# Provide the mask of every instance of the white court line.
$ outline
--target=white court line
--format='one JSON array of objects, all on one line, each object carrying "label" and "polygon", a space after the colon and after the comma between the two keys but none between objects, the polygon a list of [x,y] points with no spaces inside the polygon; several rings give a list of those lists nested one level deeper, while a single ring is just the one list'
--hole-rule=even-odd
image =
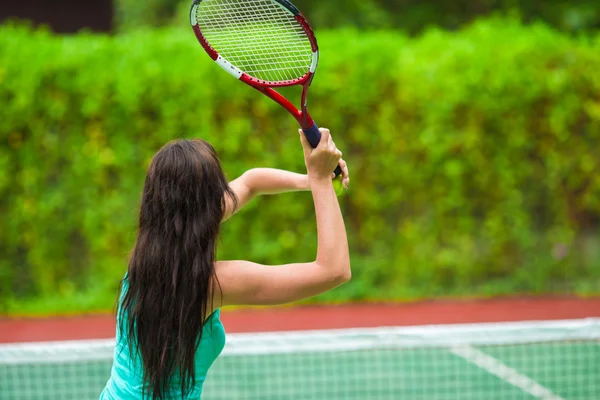
[{"label": "white court line", "polygon": [[510,384],[539,399],[546,400],[566,400],[562,397],[555,394],[549,389],[525,375],[501,362],[501,361],[485,353],[470,346],[456,346],[451,349],[452,353],[458,356],[505,381]]}]

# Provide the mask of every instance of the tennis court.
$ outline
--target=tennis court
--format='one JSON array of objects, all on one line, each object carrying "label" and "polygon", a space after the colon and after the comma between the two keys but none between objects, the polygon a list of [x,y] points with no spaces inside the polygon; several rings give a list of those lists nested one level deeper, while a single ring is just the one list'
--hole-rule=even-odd
[{"label": "tennis court", "polygon": [[[600,319],[545,322],[429,326],[402,328],[377,328],[254,334],[234,334],[229,336],[226,348],[209,374],[203,400],[277,400],[281,399],[318,400],[359,399],[363,400],[432,399],[456,400],[463,399],[568,399],[587,400],[600,399]],[[109,375],[113,341],[102,340],[18,345],[4,345],[0,347],[0,399],[96,399]]]}]

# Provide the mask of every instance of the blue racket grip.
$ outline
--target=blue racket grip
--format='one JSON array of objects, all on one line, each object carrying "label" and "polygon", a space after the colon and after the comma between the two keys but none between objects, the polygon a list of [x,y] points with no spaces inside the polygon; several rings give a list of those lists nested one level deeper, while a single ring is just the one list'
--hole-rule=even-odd
[{"label": "blue racket grip", "polygon": [[[312,127],[308,129],[303,129],[306,138],[313,148],[317,147],[321,139],[321,134],[319,128],[315,122]],[[340,176],[342,173],[340,166],[338,165],[334,172],[336,177]]]}]

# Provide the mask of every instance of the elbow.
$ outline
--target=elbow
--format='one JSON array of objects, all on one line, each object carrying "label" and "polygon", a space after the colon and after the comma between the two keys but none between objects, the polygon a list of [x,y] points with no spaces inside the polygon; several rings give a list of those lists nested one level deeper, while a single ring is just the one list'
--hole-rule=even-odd
[{"label": "elbow", "polygon": [[240,179],[249,197],[252,198],[256,197],[259,194],[255,183],[256,179],[255,176],[256,172],[253,168],[243,173]]},{"label": "elbow", "polygon": [[336,275],[335,278],[337,284],[340,285],[344,284],[350,281],[352,276],[351,269],[349,261],[348,263],[345,263]]},{"label": "elbow", "polygon": [[323,285],[328,288],[327,290],[333,289],[350,281],[352,276],[349,261],[337,263],[321,263],[317,261],[315,264],[321,272],[319,282]]},{"label": "elbow", "polygon": [[348,267],[342,277],[342,279],[341,283],[343,284],[348,282],[351,280],[352,276],[351,270],[349,264]]}]

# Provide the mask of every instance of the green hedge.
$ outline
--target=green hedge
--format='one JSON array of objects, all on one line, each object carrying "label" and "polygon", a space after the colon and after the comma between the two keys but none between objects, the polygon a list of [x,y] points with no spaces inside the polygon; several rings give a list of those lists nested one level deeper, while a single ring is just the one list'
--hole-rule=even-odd
[{"label": "green hedge", "polygon": [[[542,21],[563,31],[573,33],[597,30],[600,26],[600,9],[597,4],[597,0],[581,0],[569,2],[562,0],[522,0],[518,1],[492,0],[477,1],[469,0],[340,0],[317,1],[311,0],[294,0],[293,2],[309,19],[318,28],[338,28],[346,26],[353,26],[370,29],[396,28],[411,33],[418,33],[432,26],[448,29],[456,29],[476,19],[498,13],[507,14],[518,14],[527,22]],[[135,29],[141,26],[156,26],[170,24],[180,24],[188,18],[191,0],[147,0],[141,8],[137,0],[115,0],[115,11],[116,23],[119,30]]]},{"label": "green hedge", "polygon": [[[352,189],[342,200],[352,251],[354,280],[317,301],[405,299],[434,296],[490,295],[508,293],[600,293],[600,97],[600,37],[572,39],[540,25],[525,27],[511,20],[486,20],[457,33],[434,31],[410,40],[394,32],[320,31],[322,62],[312,89],[311,108],[318,123],[331,128],[352,169]],[[146,166],[154,152],[167,141],[177,137],[204,137],[215,144],[231,179],[250,167],[269,166],[301,171],[303,163],[294,120],[275,104],[226,75],[207,59],[189,29],[139,32],[114,37],[85,35],[61,37],[13,26],[0,28],[0,289],[3,305],[12,313],[110,309],[135,236],[136,215]],[[300,193],[260,199],[224,226],[220,257],[249,259],[270,264],[311,259],[316,251],[315,225],[310,194]]]}]

